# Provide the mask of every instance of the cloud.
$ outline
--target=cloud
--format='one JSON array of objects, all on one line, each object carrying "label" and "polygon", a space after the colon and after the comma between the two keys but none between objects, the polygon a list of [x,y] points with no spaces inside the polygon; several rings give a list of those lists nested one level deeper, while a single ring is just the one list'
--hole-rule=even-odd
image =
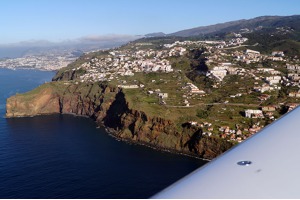
[{"label": "cloud", "polygon": [[46,40],[28,40],[26,41],[22,41],[14,43],[2,44],[0,44],[0,47],[32,47],[37,46],[35,47],[51,46],[55,44],[56,43]]},{"label": "cloud", "polygon": [[90,43],[88,44],[95,43],[113,43],[128,42],[143,37],[141,36],[134,35],[118,34],[107,34],[105,35],[89,35],[74,39],[67,39],[62,41],[56,42],[51,41],[47,40],[28,40],[14,43],[6,44],[0,44],[0,47],[47,47],[65,45],[71,45],[83,43],[83,44]]},{"label": "cloud", "polygon": [[28,53],[33,54],[37,54],[41,52],[46,52],[50,49],[68,49],[66,50],[75,49],[86,51],[101,49],[104,49],[116,47],[126,43],[138,39],[144,36],[129,35],[121,34],[108,34],[106,35],[91,35],[78,38],[74,39],[70,39],[62,41],[56,42],[45,40],[29,40],[15,43],[7,44],[0,44],[0,58],[8,57],[13,58],[17,57],[21,57],[28,54]]},{"label": "cloud", "polygon": [[119,34],[108,34],[106,35],[91,35],[82,37],[78,39],[81,42],[97,42],[95,43],[104,42],[122,42],[131,41],[142,37],[140,36],[133,35]]}]

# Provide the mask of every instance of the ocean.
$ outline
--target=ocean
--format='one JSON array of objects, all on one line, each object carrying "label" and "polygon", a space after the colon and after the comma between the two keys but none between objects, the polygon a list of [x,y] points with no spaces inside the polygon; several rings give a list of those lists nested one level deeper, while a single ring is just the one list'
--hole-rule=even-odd
[{"label": "ocean", "polygon": [[0,198],[130,198],[148,198],[160,191],[172,183],[206,163],[205,161],[185,156],[158,151],[144,146],[131,144],[119,141],[112,137],[102,128],[98,128],[93,120],[87,118],[70,115],[54,115],[20,118],[5,118],[5,106],[6,98],[15,94],[26,92],[51,79],[55,72],[50,72],[31,70],[18,70],[0,69],[0,187]]}]

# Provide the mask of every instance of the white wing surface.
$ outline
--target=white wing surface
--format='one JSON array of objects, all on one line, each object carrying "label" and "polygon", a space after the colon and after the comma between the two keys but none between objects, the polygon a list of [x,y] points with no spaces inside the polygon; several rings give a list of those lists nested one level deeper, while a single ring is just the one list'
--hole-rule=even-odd
[{"label": "white wing surface", "polygon": [[179,198],[183,199],[190,198],[262,198],[300,198],[300,107],[298,107],[247,140],[233,148],[209,163],[193,172],[151,198]]}]

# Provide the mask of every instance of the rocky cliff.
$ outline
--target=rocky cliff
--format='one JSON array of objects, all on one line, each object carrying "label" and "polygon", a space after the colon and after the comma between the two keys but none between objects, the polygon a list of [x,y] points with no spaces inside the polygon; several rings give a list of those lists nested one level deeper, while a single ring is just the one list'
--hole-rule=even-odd
[{"label": "rocky cliff", "polygon": [[150,117],[145,112],[137,110],[131,109],[124,93],[121,89],[101,83],[73,83],[60,81],[45,84],[27,93],[14,96],[7,99],[7,117],[16,117],[58,113],[69,114],[74,114],[83,116],[87,116],[95,120],[97,124],[107,127],[118,138],[137,143],[142,144],[160,149],[183,153],[207,159],[211,159],[222,153],[231,147],[232,144],[218,138],[202,136],[202,131],[200,128],[186,124],[180,125],[180,129],[173,121],[162,118],[158,116]]}]

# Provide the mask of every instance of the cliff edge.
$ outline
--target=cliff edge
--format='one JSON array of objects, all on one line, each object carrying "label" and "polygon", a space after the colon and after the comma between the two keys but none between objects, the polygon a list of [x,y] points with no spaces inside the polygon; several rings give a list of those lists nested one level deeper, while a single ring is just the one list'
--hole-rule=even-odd
[{"label": "cliff edge", "polygon": [[193,126],[187,123],[183,124],[177,124],[174,121],[150,114],[150,115],[143,111],[134,109],[128,100],[126,94],[122,89],[103,83],[84,83],[59,81],[44,84],[37,88],[29,92],[22,94],[18,94],[7,99],[6,112],[6,117],[19,117],[39,115],[59,113],[66,114],[74,114],[89,117],[96,121],[96,123],[109,129],[113,135],[123,140],[145,145],[164,150],[191,155],[201,158],[207,159],[211,159],[222,153],[233,146],[232,144],[219,138],[203,136],[201,128]]}]

